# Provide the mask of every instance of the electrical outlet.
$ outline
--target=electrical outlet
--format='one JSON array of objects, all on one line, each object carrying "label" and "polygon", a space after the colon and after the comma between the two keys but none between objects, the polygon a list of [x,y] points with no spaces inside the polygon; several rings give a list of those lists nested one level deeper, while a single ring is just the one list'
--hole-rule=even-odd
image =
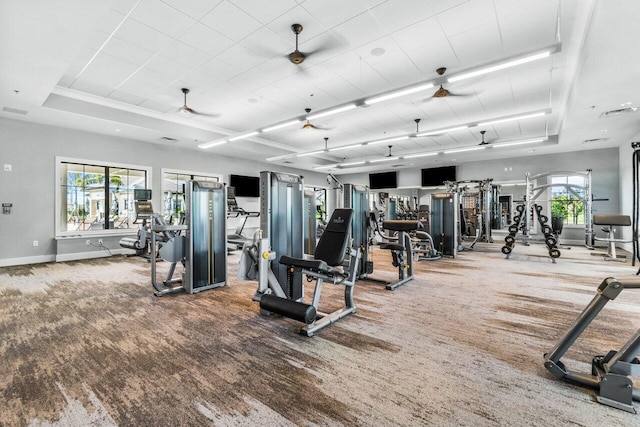
[{"label": "electrical outlet", "polygon": [[39,243],[38,240],[34,240],[33,242],[33,246],[36,247],[40,244]]},{"label": "electrical outlet", "polygon": [[86,241],[86,245],[88,246],[92,243],[91,242],[88,238]]},{"label": "electrical outlet", "polygon": [[98,245],[101,246],[103,245],[103,240],[101,239],[98,240]]}]

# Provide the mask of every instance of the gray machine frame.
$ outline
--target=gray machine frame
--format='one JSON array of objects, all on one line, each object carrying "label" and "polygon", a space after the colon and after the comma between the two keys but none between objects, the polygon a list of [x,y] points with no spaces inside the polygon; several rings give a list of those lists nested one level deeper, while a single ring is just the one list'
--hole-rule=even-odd
[{"label": "gray machine frame", "polygon": [[640,361],[636,358],[640,351],[640,329],[627,341],[619,351],[611,351],[605,356],[596,356],[592,361],[592,371],[591,375],[575,372],[567,369],[561,361],[562,357],[605,306],[610,301],[616,299],[624,289],[640,289],[640,279],[633,279],[621,280],[609,277],[605,279],[598,288],[596,295],[579,316],[574,323],[550,352],[544,355],[545,360],[544,365],[557,379],[563,379],[597,389],[598,391],[597,402],[633,413],[637,412],[633,405],[633,400],[640,401],[640,389],[634,388],[631,376],[640,376]]}]

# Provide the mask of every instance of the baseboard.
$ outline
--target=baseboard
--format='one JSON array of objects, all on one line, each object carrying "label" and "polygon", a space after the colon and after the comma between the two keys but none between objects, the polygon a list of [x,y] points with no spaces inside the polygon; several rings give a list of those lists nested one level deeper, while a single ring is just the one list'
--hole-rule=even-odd
[{"label": "baseboard", "polygon": [[120,248],[118,249],[110,249],[110,254],[106,251],[85,252],[60,254],[55,256],[55,261],[58,262],[71,261],[89,259],[97,258],[106,257],[113,255],[134,255],[135,251],[130,249]]},{"label": "baseboard", "polygon": [[0,259],[0,267],[5,267],[32,264],[51,262],[55,261],[55,255],[43,255],[41,256],[37,256],[16,258],[12,258]]}]

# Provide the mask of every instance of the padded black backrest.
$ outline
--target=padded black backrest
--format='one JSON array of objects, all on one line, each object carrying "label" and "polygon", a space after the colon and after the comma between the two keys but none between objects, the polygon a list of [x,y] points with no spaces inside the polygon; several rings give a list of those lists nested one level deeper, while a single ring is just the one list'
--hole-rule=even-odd
[{"label": "padded black backrest", "polygon": [[325,262],[330,266],[336,266],[342,264],[345,255],[350,233],[351,221],[353,213],[353,209],[335,209],[326,227],[317,244],[314,256],[314,258]]}]

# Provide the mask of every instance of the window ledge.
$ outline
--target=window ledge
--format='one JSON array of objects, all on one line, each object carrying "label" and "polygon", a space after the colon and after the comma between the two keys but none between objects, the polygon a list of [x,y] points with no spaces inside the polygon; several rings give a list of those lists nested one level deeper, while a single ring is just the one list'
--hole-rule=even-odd
[{"label": "window ledge", "polygon": [[113,230],[111,233],[106,230],[95,232],[76,233],[67,235],[58,235],[53,238],[56,240],[65,240],[82,239],[100,237],[109,237],[128,236],[137,234],[138,229],[130,229],[126,230]]}]

